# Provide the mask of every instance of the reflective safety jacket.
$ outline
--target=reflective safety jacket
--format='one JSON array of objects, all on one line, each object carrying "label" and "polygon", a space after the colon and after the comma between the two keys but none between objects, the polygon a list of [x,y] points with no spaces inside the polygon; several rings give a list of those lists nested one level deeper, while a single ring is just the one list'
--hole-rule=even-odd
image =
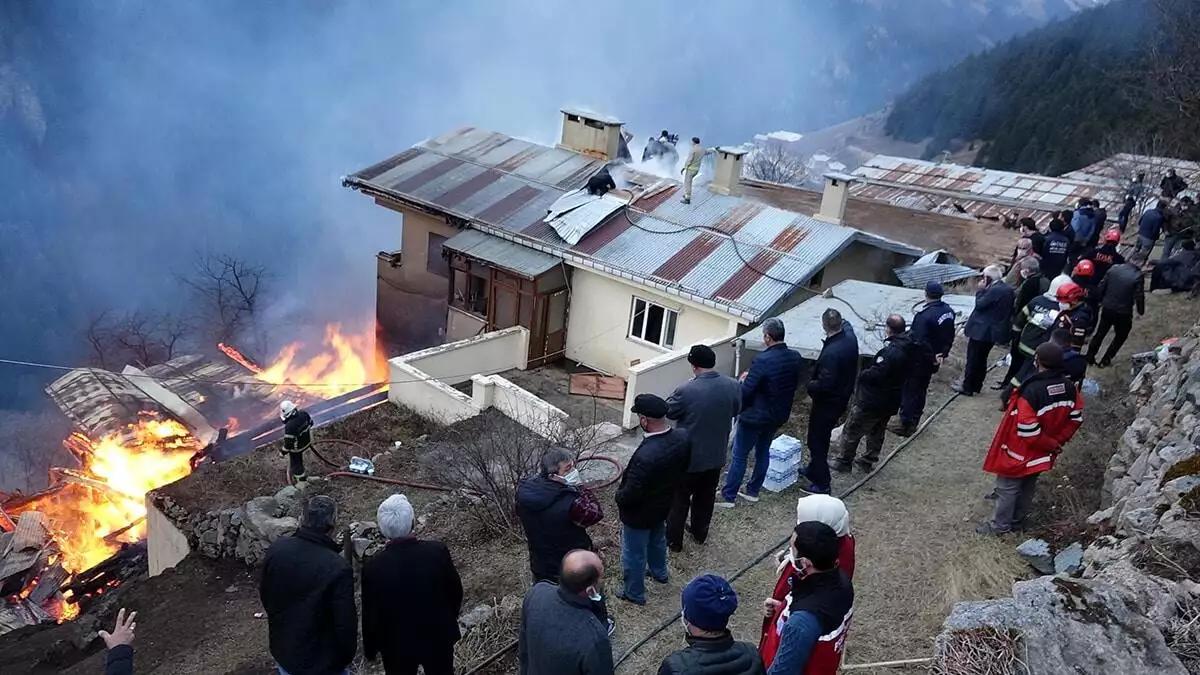
[{"label": "reflective safety jacket", "polygon": [[1012,395],[988,451],[983,467],[984,471],[1004,477],[1019,478],[1052,469],[1061,447],[1072,438],[1082,423],[1083,397],[1071,380],[1061,371],[1041,371],[1027,378]]},{"label": "reflective safety jacket", "polygon": [[1021,316],[1013,327],[1020,325],[1019,349],[1028,356],[1032,357],[1039,346],[1049,340],[1054,330],[1061,328],[1071,332],[1071,346],[1077,350],[1082,350],[1092,323],[1091,311],[1085,303],[1066,311],[1060,310],[1057,300],[1042,295],[1035,298],[1022,310]]},{"label": "reflective safety jacket", "polygon": [[306,451],[312,444],[312,434],[313,420],[307,411],[301,409],[296,411],[284,421],[284,434],[282,443],[284,451],[293,453]]}]

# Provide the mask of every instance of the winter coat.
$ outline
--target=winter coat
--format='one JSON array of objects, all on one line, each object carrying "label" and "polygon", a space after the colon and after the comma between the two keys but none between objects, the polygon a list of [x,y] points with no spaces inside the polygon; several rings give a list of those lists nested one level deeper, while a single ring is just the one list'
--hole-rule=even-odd
[{"label": "winter coat", "polygon": [[673,653],[664,660],[657,671],[658,675],[764,675],[765,671],[760,655],[754,646],[743,642],[735,641],[730,633],[726,633],[718,638],[705,638],[688,635],[686,639],[688,647]]},{"label": "winter coat", "polygon": [[364,655],[369,661],[381,654],[385,670],[400,672],[403,664],[413,655],[420,655],[430,650],[447,650],[461,638],[458,621],[463,599],[463,589],[460,578],[447,547],[441,542],[407,537],[389,542],[384,549],[364,562],[361,570],[362,633]]},{"label": "winter coat", "polygon": [[844,411],[853,393],[858,363],[858,345],[856,336],[849,324],[844,322],[842,330],[825,338],[815,366],[813,375],[806,388],[815,408],[820,407],[831,413],[835,410],[838,417]]},{"label": "winter coat", "polygon": [[1028,378],[1013,392],[985,459],[983,470],[1002,477],[1017,478],[1051,470],[1061,449],[1072,437],[1082,423],[1083,397],[1074,384],[1064,373],[1055,370],[1038,372]]},{"label": "winter coat", "polygon": [[632,455],[621,478],[615,497],[622,523],[632,529],[649,530],[665,522],[670,509],[676,485],[686,472],[690,459],[688,434],[685,430],[677,428],[646,436]]},{"label": "winter coat", "polygon": [[1021,327],[1016,324],[1017,318],[1021,316],[1023,310],[1033,299],[1045,293],[1049,287],[1049,278],[1040,274],[1022,280],[1016,293],[1013,307],[1014,331],[1019,333]]},{"label": "winter coat", "polygon": [[955,337],[954,309],[940,299],[927,302],[926,306],[915,315],[910,328],[911,340],[920,347],[922,360],[926,363],[918,364],[936,369],[935,356],[948,356]]},{"label": "winter coat", "polygon": [[687,472],[694,473],[722,468],[725,463],[733,418],[738,414],[741,404],[741,384],[733,378],[710,370],[701,373],[679,387],[668,399],[668,418],[677,421],[677,426],[686,429],[691,440],[691,457]]},{"label": "winter coat", "polygon": [[523,604],[518,644],[519,675],[613,675],[614,669],[611,643],[606,628],[593,610],[592,603],[585,598],[570,594],[559,586],[549,582],[538,582],[527,592]]},{"label": "winter coat", "polygon": [[1065,329],[1071,333],[1071,346],[1081,350],[1093,324],[1093,317],[1086,303],[1082,303],[1076,307],[1066,311],[1060,310],[1057,300],[1051,299],[1043,295],[1033,300],[1024,310],[1020,338],[1019,349],[1031,358],[1039,346],[1049,340],[1054,330]]},{"label": "winter coat", "polygon": [[1161,233],[1165,220],[1165,215],[1159,208],[1152,208],[1143,213],[1139,221],[1138,230],[1138,235],[1145,238],[1156,242]]},{"label": "winter coat", "polygon": [[1151,274],[1150,290],[1169,289],[1176,291],[1190,290],[1195,282],[1196,252],[1184,250],[1156,264]]},{"label": "winter coat", "polygon": [[778,647],[771,656],[768,675],[834,675],[838,672],[852,615],[854,595],[852,584],[839,569],[812,574],[802,579],[793,576],[789,581],[791,587],[783,610],[769,629],[777,638]]},{"label": "winter coat", "polygon": [[1160,182],[1160,186],[1163,196],[1169,199],[1174,199],[1188,187],[1188,183],[1178,175],[1173,176],[1164,176]]},{"label": "winter coat", "polygon": [[1006,344],[1011,336],[1011,325],[1015,294],[1014,289],[1005,282],[996,282],[985,288],[977,291],[975,306],[965,325],[964,334],[968,339],[995,344]]},{"label": "winter coat", "polygon": [[134,650],[131,645],[118,645],[108,650],[106,657],[105,675],[133,675],[133,662]]},{"label": "winter coat", "polygon": [[753,360],[741,387],[741,412],[739,416],[739,424],[772,428],[780,426],[788,420],[798,386],[802,357],[784,343],[776,343],[757,355]]},{"label": "winter coat", "polygon": [[292,536],[278,539],[267,549],[260,586],[260,599],[267,614],[270,652],[275,661],[292,675],[328,675],[341,672],[353,661],[357,648],[357,614],[354,597],[354,580],[351,565],[339,554],[340,548],[329,536],[302,527]]},{"label": "winter coat", "polygon": [[[772,616],[764,618],[762,628],[759,650],[765,666],[769,668],[779,647],[781,635],[778,629],[784,623],[780,620],[789,607],[789,596],[796,570],[790,559],[784,561],[779,567],[777,581],[770,597],[783,603],[773,612]],[[839,549],[837,567],[848,580],[852,581],[855,567],[855,539],[850,533],[839,537]]]},{"label": "winter coat", "polygon": [[1072,243],[1067,234],[1052,231],[1046,237],[1042,256],[1041,271],[1044,276],[1049,279],[1059,275],[1064,270]]},{"label": "winter coat", "polygon": [[920,351],[912,341],[908,332],[887,337],[883,347],[876,355],[871,365],[863,370],[858,376],[857,399],[858,405],[867,410],[878,411],[891,415],[899,409],[904,383],[912,372]]},{"label": "winter coat", "polygon": [[1090,239],[1096,226],[1095,211],[1091,206],[1076,209],[1071,221],[1071,227],[1075,231],[1074,242],[1080,245],[1085,245]]},{"label": "winter coat", "polygon": [[581,495],[579,489],[547,477],[535,476],[522,481],[518,486],[516,497],[516,509],[527,539],[532,574],[539,579],[555,579],[559,577],[562,558],[570,551],[576,549],[593,550],[593,543],[585,527],[575,523],[571,515],[572,506]]},{"label": "winter coat", "polygon": [[1113,267],[1100,283],[1097,291],[1100,307],[1105,311],[1131,317],[1136,306],[1138,315],[1144,314],[1144,272],[1131,264],[1122,264]]}]

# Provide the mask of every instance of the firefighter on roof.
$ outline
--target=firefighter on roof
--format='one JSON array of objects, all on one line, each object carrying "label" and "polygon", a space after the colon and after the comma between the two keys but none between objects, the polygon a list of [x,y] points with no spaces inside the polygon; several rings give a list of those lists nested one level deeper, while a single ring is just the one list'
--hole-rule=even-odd
[{"label": "firefighter on roof", "polygon": [[302,482],[307,480],[303,454],[312,444],[312,436],[313,420],[307,411],[299,408],[290,400],[286,400],[280,403],[280,417],[284,424],[284,432],[281,455],[289,457],[289,466],[291,475],[295,481]]}]

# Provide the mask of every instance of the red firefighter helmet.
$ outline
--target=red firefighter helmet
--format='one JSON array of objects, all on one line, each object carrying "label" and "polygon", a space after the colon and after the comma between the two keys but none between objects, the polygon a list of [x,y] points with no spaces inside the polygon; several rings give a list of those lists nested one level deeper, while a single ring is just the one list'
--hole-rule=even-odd
[{"label": "red firefighter helmet", "polygon": [[1117,228],[1111,228],[1104,233],[1103,240],[1107,243],[1119,243],[1121,239],[1121,231]]},{"label": "red firefighter helmet", "polygon": [[1092,260],[1084,259],[1079,261],[1072,272],[1072,276],[1090,277],[1094,276],[1095,269]]},{"label": "red firefighter helmet", "polygon": [[1057,290],[1056,298],[1060,302],[1075,305],[1083,301],[1086,296],[1086,292],[1081,286],[1074,282],[1065,282]]}]

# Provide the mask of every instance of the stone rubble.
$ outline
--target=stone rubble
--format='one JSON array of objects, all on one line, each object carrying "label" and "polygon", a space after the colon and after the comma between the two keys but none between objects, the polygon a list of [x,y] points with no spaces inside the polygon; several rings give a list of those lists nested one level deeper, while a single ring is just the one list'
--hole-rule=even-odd
[{"label": "stone rubble", "polygon": [[1088,524],[1104,532],[1087,546],[1072,544],[1051,560],[1049,547],[1037,539],[1022,543],[1021,554],[1047,576],[1013,585],[1013,598],[956,604],[937,641],[939,650],[955,631],[969,631],[986,626],[1019,630],[1030,675],[1082,672],[1101,674],[1149,673],[1176,675],[1200,672],[1200,662],[1183,663],[1169,650],[1167,637],[1178,627],[1182,608],[1200,606],[1200,495],[1200,323],[1177,342],[1178,355],[1143,365],[1129,388],[1138,415],[1121,436],[1104,475],[1102,509],[1088,517]]}]

